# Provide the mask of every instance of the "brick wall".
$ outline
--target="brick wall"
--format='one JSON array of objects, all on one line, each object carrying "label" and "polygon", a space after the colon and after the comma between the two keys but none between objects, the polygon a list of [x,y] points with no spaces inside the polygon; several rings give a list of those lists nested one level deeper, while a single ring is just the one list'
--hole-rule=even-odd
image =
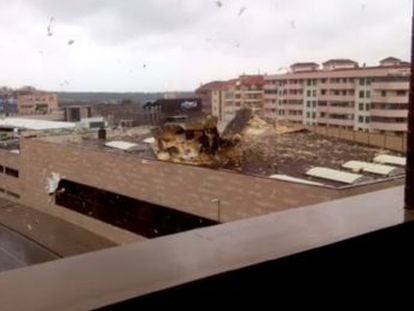
[{"label": "brick wall", "polygon": [[406,136],[399,136],[376,133],[365,132],[355,131],[347,129],[338,128],[322,126],[306,126],[306,128],[316,133],[330,137],[340,138],[346,140],[369,145],[381,148],[388,149],[399,152],[406,152]]},{"label": "brick wall", "polygon": [[162,205],[171,207],[212,219],[216,219],[217,211],[216,206],[211,200],[220,199],[222,220],[226,221],[260,215],[289,208],[330,200],[338,196],[337,190],[314,187],[220,171],[184,165],[174,164],[142,159],[136,156],[88,149],[72,145],[59,144],[33,139],[23,139],[21,143],[21,178],[24,182],[24,190],[22,194],[22,201],[30,205],[34,205],[40,208],[50,205],[50,199],[45,189],[48,177],[54,171],[67,179]]},{"label": "brick wall", "polygon": [[10,200],[16,200],[16,197],[10,194],[10,192],[16,194],[21,195],[22,191],[21,183],[21,179],[10,176],[5,173],[4,169],[7,167],[20,171],[20,158],[19,154],[12,153],[7,150],[0,150],[0,164],[3,168],[3,170],[0,174],[0,196],[6,198]]},{"label": "brick wall", "polygon": [[[214,199],[219,199],[221,204],[221,220],[227,221],[260,215],[282,210],[326,201],[345,196],[355,190],[350,189],[340,190],[298,184],[250,176],[229,172],[144,159],[137,156],[114,152],[95,150],[76,145],[62,144],[32,139],[23,139],[21,143],[21,177],[23,184],[22,202],[41,208],[50,205],[50,199],[45,189],[47,177],[53,172],[59,173],[63,178],[132,197],[213,219],[217,218],[217,204],[210,202]],[[360,186],[357,193],[363,193],[387,186],[388,182],[374,185]]]}]

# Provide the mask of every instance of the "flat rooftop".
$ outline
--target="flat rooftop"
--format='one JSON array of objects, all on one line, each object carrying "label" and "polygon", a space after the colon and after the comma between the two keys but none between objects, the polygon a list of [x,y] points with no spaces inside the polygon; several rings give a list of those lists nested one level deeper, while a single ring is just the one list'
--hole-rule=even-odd
[{"label": "flat rooftop", "polygon": [[[292,177],[292,182],[309,181],[335,187],[346,186],[346,184],[336,181],[307,176],[306,172],[315,167],[323,167],[352,173],[352,171],[342,167],[346,162],[354,160],[367,162],[371,163],[376,156],[382,154],[402,156],[398,153],[340,139],[327,137],[302,129],[286,129],[286,125],[276,130],[268,129],[251,131],[249,135],[244,135],[238,147],[242,149],[242,160],[240,166],[224,165],[209,169],[225,170],[243,174],[263,177],[267,178],[274,174],[285,175]],[[152,127],[145,126],[122,130],[108,131],[106,141],[98,140],[96,133],[80,135],[76,134],[68,136],[47,136],[40,139],[61,143],[67,143],[114,153],[134,155],[152,160],[157,160],[150,143],[143,142],[152,136],[151,131]],[[137,144],[130,150],[125,150],[109,147],[104,144],[113,141],[121,141]],[[364,182],[384,180],[389,177],[363,172]],[[178,165],[172,162],[171,165]]]},{"label": "flat rooftop", "polygon": [[13,128],[31,130],[45,130],[66,129],[75,129],[75,123],[43,120],[24,118],[5,118],[0,120],[0,128]]}]

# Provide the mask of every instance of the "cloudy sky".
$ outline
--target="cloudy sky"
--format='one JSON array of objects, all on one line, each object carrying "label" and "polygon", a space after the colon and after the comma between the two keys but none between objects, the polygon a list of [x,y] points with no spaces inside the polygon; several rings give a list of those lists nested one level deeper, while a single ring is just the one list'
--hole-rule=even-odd
[{"label": "cloudy sky", "polygon": [[218,79],[228,79],[243,73],[274,73],[298,61],[323,61],[329,58],[349,58],[369,64],[376,64],[379,59],[392,55],[408,61],[410,40],[411,0],[211,0],[12,0],[0,0],[0,85],[15,87],[30,85],[43,89],[59,91],[139,91],[194,90],[200,83]]}]

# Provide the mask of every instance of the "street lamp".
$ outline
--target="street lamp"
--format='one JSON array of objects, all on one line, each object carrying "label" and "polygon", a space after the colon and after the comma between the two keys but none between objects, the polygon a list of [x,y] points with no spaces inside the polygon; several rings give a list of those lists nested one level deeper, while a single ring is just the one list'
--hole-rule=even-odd
[{"label": "street lamp", "polygon": [[216,203],[217,205],[217,220],[219,224],[221,220],[220,217],[221,219],[220,211],[221,213],[220,208],[220,199],[216,199],[218,198],[211,200],[212,203]]}]

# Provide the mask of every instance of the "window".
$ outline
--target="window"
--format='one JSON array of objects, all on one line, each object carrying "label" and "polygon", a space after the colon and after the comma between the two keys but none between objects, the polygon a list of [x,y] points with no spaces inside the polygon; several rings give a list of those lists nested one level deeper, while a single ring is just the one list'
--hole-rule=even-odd
[{"label": "window", "polygon": [[307,118],[310,118],[310,112],[307,112],[306,115]]},{"label": "window", "polygon": [[307,85],[310,86],[311,84],[311,80],[307,80]]},{"label": "window", "polygon": [[364,98],[364,91],[359,91],[359,98]]},{"label": "window", "polygon": [[313,90],[312,92],[312,96],[315,97],[316,97],[316,90]]},{"label": "window", "polygon": [[326,117],[326,113],[325,112],[321,112],[320,115],[321,118],[325,118]]},{"label": "window", "polygon": [[326,94],[326,90],[324,89],[323,89],[320,91],[321,95],[325,95]]},{"label": "window", "polygon": [[307,101],[306,104],[307,107],[311,107],[311,102],[309,101]]},{"label": "window", "polygon": [[316,105],[316,101],[312,101],[312,105],[315,109]]},{"label": "window", "polygon": [[312,118],[315,119],[316,117],[316,112],[312,112]]},{"label": "window", "polygon": [[371,92],[370,91],[366,91],[366,98],[370,98],[371,96]]},{"label": "window", "polygon": [[307,96],[310,97],[311,95],[311,91],[309,89],[307,92]]},{"label": "window", "polygon": [[366,85],[371,85],[371,79],[366,79]]},{"label": "window", "polygon": [[406,95],[406,91],[404,90],[397,90],[396,93],[397,96],[405,96]]},{"label": "window", "polygon": [[364,109],[364,104],[363,103],[359,103],[359,111],[363,111]]},{"label": "window", "polygon": [[388,94],[387,93],[384,89],[382,92],[381,90],[381,96],[384,97]]},{"label": "window", "polygon": [[4,168],[1,164],[0,167],[0,173],[4,173]]},{"label": "window", "polygon": [[359,82],[360,85],[365,85],[365,79],[360,79]]},{"label": "window", "polygon": [[370,111],[370,105],[368,102],[365,107],[365,109],[366,111]]},{"label": "window", "polygon": [[364,121],[364,117],[363,116],[359,116],[358,118],[358,122],[361,123],[365,122]]},{"label": "window", "polygon": [[371,117],[367,116],[366,115],[365,120],[366,123],[370,123],[370,118]]},{"label": "window", "polygon": [[5,167],[5,174],[13,177],[18,178],[19,176],[19,171],[15,169],[7,167]]}]

